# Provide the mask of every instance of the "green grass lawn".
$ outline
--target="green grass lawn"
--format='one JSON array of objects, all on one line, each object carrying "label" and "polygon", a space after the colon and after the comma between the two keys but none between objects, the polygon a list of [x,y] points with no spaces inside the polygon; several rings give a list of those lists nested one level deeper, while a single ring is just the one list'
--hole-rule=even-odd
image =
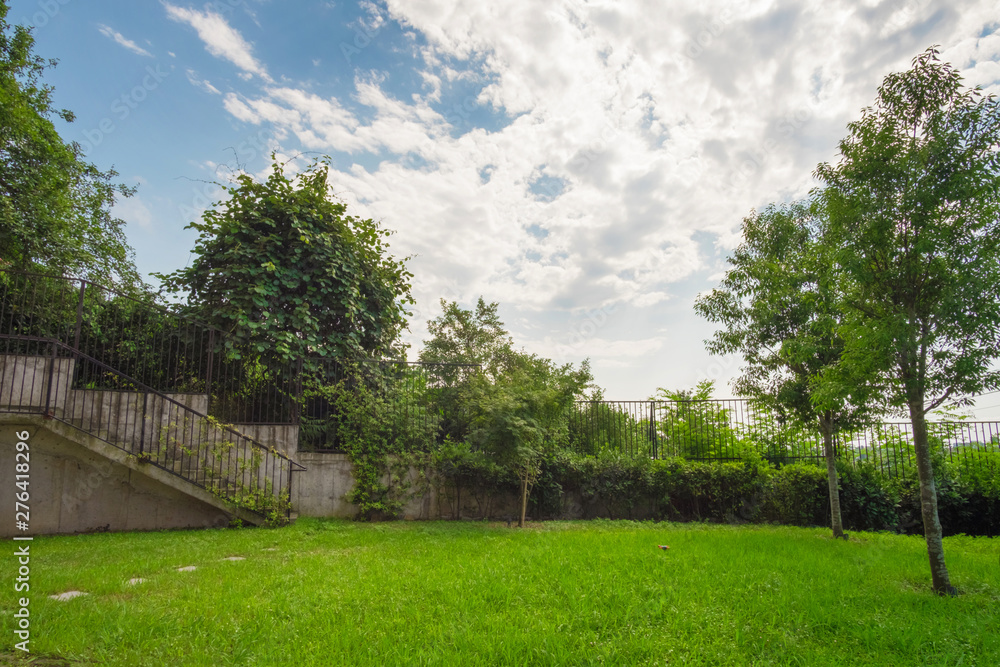
[{"label": "green grass lawn", "polygon": [[[797,665],[999,665],[1000,656],[1000,540],[959,537],[944,540],[952,580],[965,594],[953,599],[932,595],[924,542],[919,538],[882,534],[852,534],[850,542],[834,541],[821,529],[595,521],[543,523],[521,530],[495,524],[434,522],[369,524],[302,519],[287,528],[37,537],[31,544],[31,648],[36,655],[63,658],[70,664],[147,665],[548,665],[792,664]],[[0,664],[12,664],[15,558],[4,556]],[[73,590],[90,593],[62,603],[48,596]]]}]

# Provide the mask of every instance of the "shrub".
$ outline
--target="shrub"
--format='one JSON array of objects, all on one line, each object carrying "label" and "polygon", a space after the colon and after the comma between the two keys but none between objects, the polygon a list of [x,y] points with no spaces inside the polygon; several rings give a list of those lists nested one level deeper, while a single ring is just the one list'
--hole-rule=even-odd
[{"label": "shrub", "polygon": [[804,463],[797,463],[784,466],[775,472],[762,509],[762,519],[784,524],[807,526],[812,525],[823,525],[829,523],[829,495],[826,470],[812,464]]},{"label": "shrub", "polygon": [[838,461],[838,470],[842,519],[845,529],[870,531],[895,530],[899,522],[898,506],[899,502],[899,487],[881,474],[875,465],[869,462],[852,465]]}]

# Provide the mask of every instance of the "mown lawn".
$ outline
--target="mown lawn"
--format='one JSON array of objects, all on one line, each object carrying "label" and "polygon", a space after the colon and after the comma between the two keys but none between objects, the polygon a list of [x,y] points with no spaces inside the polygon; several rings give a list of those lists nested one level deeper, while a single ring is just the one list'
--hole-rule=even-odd
[{"label": "mown lawn", "polygon": [[[496,524],[435,522],[370,524],[302,519],[288,528],[38,537],[31,544],[31,647],[34,654],[84,664],[133,665],[550,665],[917,665],[998,665],[1000,656],[1000,540],[956,537],[944,541],[953,581],[964,593],[955,599],[932,595],[923,540],[887,534],[852,534],[849,542],[833,541],[823,529],[597,521],[539,523],[523,530]],[[4,557],[1,664],[13,664],[14,558]],[[75,590],[89,594],[67,601],[52,600],[48,596]]]}]

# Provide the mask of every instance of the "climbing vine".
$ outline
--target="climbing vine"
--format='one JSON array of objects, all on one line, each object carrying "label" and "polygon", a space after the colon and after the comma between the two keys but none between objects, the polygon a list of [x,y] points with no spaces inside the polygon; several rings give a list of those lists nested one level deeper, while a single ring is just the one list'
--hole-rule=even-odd
[{"label": "climbing vine", "polygon": [[332,445],[346,453],[354,468],[354,486],[345,498],[359,508],[358,519],[367,521],[397,518],[411,498],[426,492],[430,484],[426,474],[438,427],[438,417],[429,413],[414,394],[413,377],[389,376],[381,372],[363,372],[355,367],[336,383],[310,387],[305,394],[309,397],[322,396],[331,407],[322,427]]}]

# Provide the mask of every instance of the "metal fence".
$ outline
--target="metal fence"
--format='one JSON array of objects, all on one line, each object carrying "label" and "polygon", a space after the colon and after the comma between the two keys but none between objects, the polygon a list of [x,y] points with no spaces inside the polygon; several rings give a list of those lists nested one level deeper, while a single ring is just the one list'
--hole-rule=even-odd
[{"label": "metal fence", "polygon": [[426,363],[386,360],[346,360],[330,358],[310,358],[305,361],[302,375],[303,397],[300,425],[299,446],[301,450],[324,451],[344,451],[346,438],[359,434],[360,429],[367,429],[366,437],[392,442],[410,451],[427,451],[440,441],[456,418],[455,410],[461,410],[450,397],[456,384],[468,379],[469,374],[479,372],[479,365],[439,363]]},{"label": "metal fence", "polygon": [[[65,357],[81,354],[110,369],[106,372],[75,373],[74,389],[133,391],[140,385],[161,394],[205,396],[204,413],[224,423],[242,425],[299,425],[299,449],[343,452],[345,436],[363,414],[370,414],[369,427],[377,427],[377,437],[407,440],[410,447],[427,447],[453,429],[459,407],[449,394],[452,387],[480,371],[476,364],[423,364],[402,361],[352,360],[312,357],[289,362],[270,352],[239,343],[219,329],[150,302],[125,295],[86,280],[12,271],[0,271],[0,354],[44,357],[49,351],[47,341],[58,341],[57,354]],[[359,407],[359,395],[368,403]]]},{"label": "metal fence", "polygon": [[230,427],[209,418],[204,409],[206,401],[204,395],[164,393],[54,339],[44,339],[0,334],[0,412],[41,415],[64,423],[116,447],[144,463],[165,470],[267,519],[273,511],[288,514],[292,471],[305,469],[295,462]]},{"label": "metal fence", "polygon": [[[663,401],[580,401],[569,416],[570,447],[581,453],[617,452],[629,456],[660,458],[679,456],[690,460],[713,461],[735,461],[752,452],[776,464],[824,460],[822,440],[818,430],[781,422],[774,413],[746,399]],[[838,457],[854,464],[870,463],[884,473],[895,476],[906,475],[915,469],[912,429],[910,423],[886,422],[836,434],[834,442]],[[1000,422],[928,422],[930,444],[935,452],[950,463],[973,469],[1000,472]]]},{"label": "metal fence", "polygon": [[121,377],[125,375],[157,391],[208,395],[208,414],[229,423],[286,424],[296,422],[297,368],[274,355],[237,345],[220,330],[146,301],[133,298],[85,280],[2,270],[0,274],[0,335],[7,336],[6,353],[36,354],[38,344],[30,339],[55,340],[120,372],[87,377],[88,388],[123,389]]}]

